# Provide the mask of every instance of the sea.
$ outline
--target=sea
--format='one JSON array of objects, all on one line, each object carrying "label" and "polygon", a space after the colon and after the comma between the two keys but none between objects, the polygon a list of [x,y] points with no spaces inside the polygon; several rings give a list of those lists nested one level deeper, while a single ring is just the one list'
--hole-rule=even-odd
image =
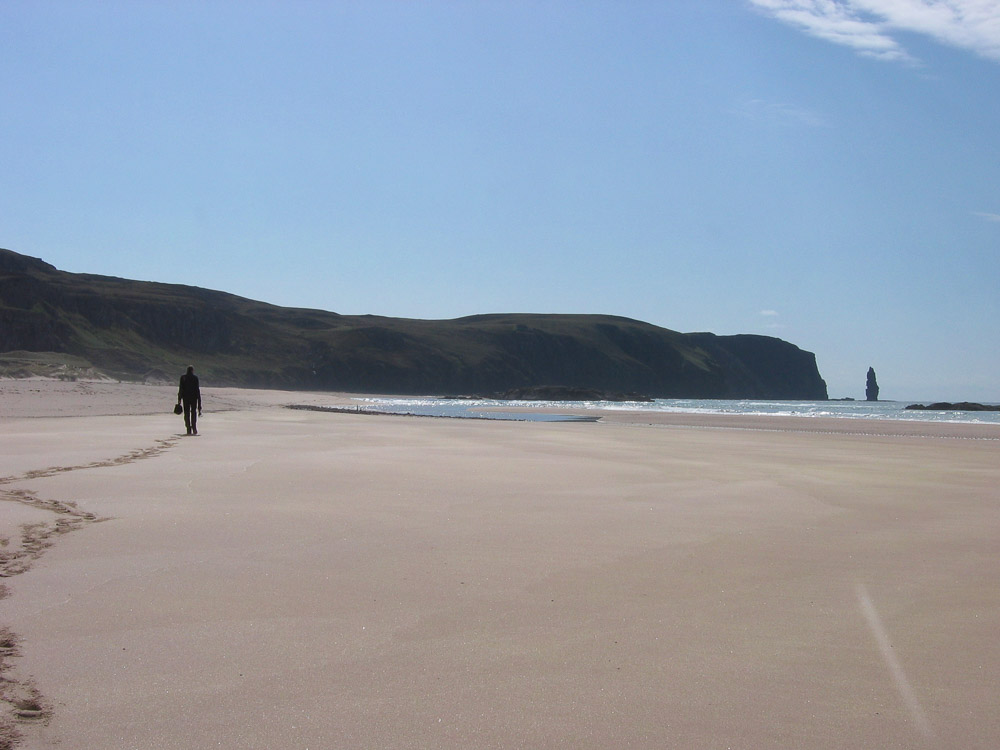
[{"label": "sea", "polygon": [[765,415],[810,418],[822,417],[855,420],[892,420],[976,424],[1000,424],[1000,411],[939,411],[905,410],[906,406],[923,401],[781,401],[750,399],[744,400],[692,399],[658,399],[648,402],[568,401],[514,401],[490,399],[457,399],[430,397],[380,397],[357,397],[358,406],[363,410],[399,414],[461,418],[530,421],[572,421],[577,418],[549,413],[552,409],[571,410],[575,408],[606,412],[622,411],[738,415]]}]

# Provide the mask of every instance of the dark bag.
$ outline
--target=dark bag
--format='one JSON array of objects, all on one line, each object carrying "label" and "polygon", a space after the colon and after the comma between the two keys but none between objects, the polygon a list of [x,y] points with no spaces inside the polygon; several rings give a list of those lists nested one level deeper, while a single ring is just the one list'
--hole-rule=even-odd
[{"label": "dark bag", "polygon": [[174,408],[174,414],[179,415],[183,413],[183,409],[180,403],[177,403]]}]

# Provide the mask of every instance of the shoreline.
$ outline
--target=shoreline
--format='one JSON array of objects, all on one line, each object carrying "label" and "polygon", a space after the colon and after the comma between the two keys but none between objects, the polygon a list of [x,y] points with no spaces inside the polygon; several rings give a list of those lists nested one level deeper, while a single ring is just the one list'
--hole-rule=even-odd
[{"label": "shoreline", "polygon": [[[751,414],[743,415],[633,410],[511,406],[507,407],[485,407],[484,411],[500,411],[508,413],[541,413],[579,418],[570,421],[596,421],[600,424],[616,424],[649,427],[679,427],[814,433],[851,434],[862,436],[906,436],[913,437],[1000,440],[1000,424],[905,420]],[[117,383],[105,381],[64,381],[40,379],[0,379],[0,419],[102,416],[149,416],[169,413],[176,401],[176,386]],[[293,406],[322,411],[344,410],[348,413],[391,414],[358,404],[358,399],[372,398],[372,394],[360,394],[205,387],[206,414]],[[409,416],[427,416],[416,413]]]},{"label": "shoreline", "polygon": [[[756,414],[738,415],[593,409],[574,407],[513,407],[484,407],[481,411],[508,414],[526,413],[565,416],[566,420],[544,420],[548,423],[569,422],[592,422],[639,427],[663,427],[811,433],[854,435],[862,437],[904,437],[1000,440],[1000,424],[941,422],[915,420],[867,419],[840,417],[816,417]],[[493,419],[489,417],[431,414],[373,409],[362,406],[335,406],[286,404],[284,408],[334,413],[442,419],[500,421],[537,421],[529,419],[519,420],[514,417]]]}]

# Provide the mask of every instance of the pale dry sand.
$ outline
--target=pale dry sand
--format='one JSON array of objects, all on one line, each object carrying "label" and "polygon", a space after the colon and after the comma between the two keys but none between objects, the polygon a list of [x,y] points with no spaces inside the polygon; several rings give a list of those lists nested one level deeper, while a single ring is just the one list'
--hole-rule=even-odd
[{"label": "pale dry sand", "polygon": [[[181,437],[169,387],[0,382],[0,507],[10,563],[28,568],[5,579],[11,595],[0,603],[0,623],[19,635],[19,656],[5,656],[7,685],[36,688],[47,715],[20,719],[25,748],[994,748],[1000,735],[1000,462],[1000,429],[949,429],[880,424],[879,435],[829,431],[821,421],[649,419],[619,414],[612,423],[512,423],[317,413],[279,408],[285,403],[330,403],[317,395],[207,390],[201,437]],[[26,544],[18,528],[34,528]]]}]

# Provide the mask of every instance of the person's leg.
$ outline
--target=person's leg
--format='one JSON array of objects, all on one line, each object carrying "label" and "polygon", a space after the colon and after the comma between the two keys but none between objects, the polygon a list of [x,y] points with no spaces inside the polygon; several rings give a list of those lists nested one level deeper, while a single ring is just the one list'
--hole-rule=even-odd
[{"label": "person's leg", "polygon": [[196,406],[197,405],[186,399],[183,402],[184,420],[188,435],[192,434],[192,432],[196,418]]},{"label": "person's leg", "polygon": [[191,404],[190,418],[191,424],[191,430],[193,434],[197,435],[197,412],[198,414],[197,405],[197,401],[193,401]]}]

